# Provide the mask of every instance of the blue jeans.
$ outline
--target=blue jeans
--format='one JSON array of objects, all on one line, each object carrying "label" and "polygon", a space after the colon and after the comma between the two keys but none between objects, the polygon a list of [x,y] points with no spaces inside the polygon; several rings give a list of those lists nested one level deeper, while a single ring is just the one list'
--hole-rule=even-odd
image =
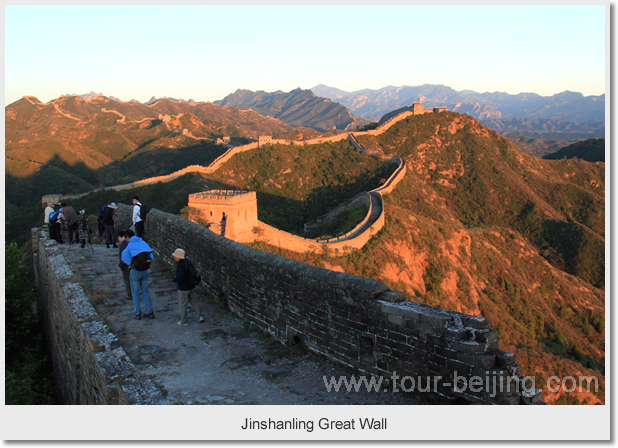
[{"label": "blue jeans", "polygon": [[137,315],[141,314],[139,293],[141,289],[145,307],[145,313],[149,314],[153,312],[148,286],[148,270],[138,271],[131,268],[130,275],[130,279],[132,296],[134,303],[134,314]]}]

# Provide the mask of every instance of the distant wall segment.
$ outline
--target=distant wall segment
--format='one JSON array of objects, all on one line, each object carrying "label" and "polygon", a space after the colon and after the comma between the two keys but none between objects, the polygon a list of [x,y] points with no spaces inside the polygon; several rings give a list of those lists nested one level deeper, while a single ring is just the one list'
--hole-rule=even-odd
[{"label": "distant wall segment", "polygon": [[[54,195],[57,200],[76,199],[91,193],[100,191],[113,190],[117,191],[134,188],[159,182],[168,182],[190,172],[209,173],[217,171],[221,166],[235,155],[247,151],[258,148],[259,146],[258,141],[244,145],[230,148],[216,159],[208,166],[192,165],[167,175],[153,177],[130,183],[96,189],[85,193],[74,195]],[[277,139],[265,139],[262,144],[284,144],[288,145],[292,144],[301,146],[333,142],[337,142],[348,138],[355,133],[343,133],[333,136],[314,139],[303,141],[296,141]],[[413,114],[411,111],[405,111],[400,114],[392,118],[382,125],[374,130],[363,132],[357,132],[356,135],[378,135],[384,132],[396,123]],[[46,195],[42,199],[42,203],[46,203]]]}]

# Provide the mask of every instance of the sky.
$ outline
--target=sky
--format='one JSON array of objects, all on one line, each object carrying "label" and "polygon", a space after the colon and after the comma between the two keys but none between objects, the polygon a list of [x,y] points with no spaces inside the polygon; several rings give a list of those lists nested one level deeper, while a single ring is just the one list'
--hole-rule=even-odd
[{"label": "sky", "polygon": [[171,6],[5,5],[5,106],[29,94],[46,103],[65,94],[84,94],[92,91],[124,100],[148,101],[152,96],[214,102],[239,89],[287,92],[298,87],[308,89],[323,84],[350,92],[392,86],[440,84],[456,89],[481,92],[534,93],[547,96],[569,90],[589,96],[606,93],[606,5],[601,4],[585,6],[577,5],[492,5],[470,6],[373,5]]}]

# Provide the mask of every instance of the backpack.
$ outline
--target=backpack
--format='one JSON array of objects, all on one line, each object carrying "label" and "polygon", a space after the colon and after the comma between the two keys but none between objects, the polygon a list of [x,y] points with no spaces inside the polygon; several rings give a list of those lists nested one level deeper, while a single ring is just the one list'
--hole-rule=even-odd
[{"label": "backpack", "polygon": [[201,283],[201,277],[200,275],[196,270],[192,263],[188,270],[189,278],[188,282],[192,289],[194,288]]},{"label": "backpack", "polygon": [[49,221],[51,223],[55,223],[57,220],[59,213],[59,211],[55,211],[51,213],[50,212]]},{"label": "backpack", "polygon": [[151,252],[141,252],[133,257],[131,265],[132,269],[139,271],[144,271],[150,268],[152,260],[150,256]]},{"label": "backpack", "polygon": [[145,221],[148,214],[150,210],[145,204],[141,204],[140,209],[140,211],[139,215],[142,220]]}]

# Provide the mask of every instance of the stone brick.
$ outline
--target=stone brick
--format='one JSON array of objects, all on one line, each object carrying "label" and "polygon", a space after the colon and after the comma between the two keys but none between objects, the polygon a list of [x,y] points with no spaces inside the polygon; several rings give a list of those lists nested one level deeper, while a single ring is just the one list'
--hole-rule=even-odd
[{"label": "stone brick", "polygon": [[512,353],[502,352],[500,352],[495,354],[496,358],[496,362],[497,366],[502,367],[510,366],[511,365],[515,364],[516,360],[516,356]]},{"label": "stone brick", "polygon": [[388,291],[386,292],[381,294],[380,296],[380,300],[382,300],[390,302],[401,302],[406,300],[406,294],[402,292],[396,291]]},{"label": "stone brick", "polygon": [[404,318],[392,315],[389,315],[387,320],[397,325],[404,326],[406,325],[406,321]]},{"label": "stone brick", "polygon": [[488,330],[477,330],[474,332],[475,338],[476,341],[482,343],[488,343],[496,341],[498,341],[498,334],[497,330],[493,330],[492,329]]},{"label": "stone brick", "polygon": [[441,334],[448,339],[457,341],[468,340],[470,336],[470,331],[462,327],[446,327],[445,329],[441,330]]},{"label": "stone brick", "polygon": [[492,369],[495,365],[495,357],[492,355],[473,355],[462,353],[457,353],[456,359],[470,365],[474,367],[478,367],[482,369]]},{"label": "stone brick", "polygon": [[449,348],[461,352],[465,354],[481,354],[485,352],[485,345],[474,341],[450,341],[448,344]]},{"label": "stone brick", "polygon": [[435,327],[441,328],[445,328],[453,321],[453,317],[438,313],[427,313],[425,314],[421,314],[421,322],[429,324]]},{"label": "stone brick", "polygon": [[478,329],[490,329],[490,321],[484,318],[476,316],[471,316],[463,315],[462,322],[464,326],[470,327]]}]

